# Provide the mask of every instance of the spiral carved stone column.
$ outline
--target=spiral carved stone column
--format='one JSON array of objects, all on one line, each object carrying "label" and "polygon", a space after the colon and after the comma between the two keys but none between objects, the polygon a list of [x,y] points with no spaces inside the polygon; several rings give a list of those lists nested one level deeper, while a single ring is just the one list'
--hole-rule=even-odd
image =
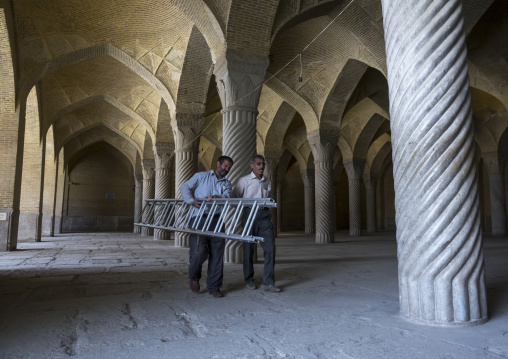
[{"label": "spiral carved stone column", "polygon": [[[224,131],[223,138],[223,154],[231,157],[235,163],[227,177],[234,186],[239,178],[247,174],[251,171],[250,164],[250,158],[256,151],[256,122],[257,110],[250,108],[229,108],[223,110],[223,127]],[[242,263],[243,259],[243,245],[241,241],[226,240],[225,258],[225,262],[236,263]]]},{"label": "spiral carved stone column", "polygon": [[497,153],[492,154],[484,154],[483,156],[484,162],[488,172],[490,189],[491,209],[492,231],[492,235],[497,236],[505,236],[507,233],[506,206],[503,170],[504,166],[500,166],[500,164]]},{"label": "spiral carved stone column", "polygon": [[[176,198],[181,199],[182,197],[179,188],[182,184],[188,180],[193,176],[197,169],[197,149],[191,148],[193,149],[180,149],[176,150],[175,155],[175,173],[176,171],[175,192]],[[175,232],[175,246],[180,247],[189,247],[189,235],[185,233],[179,232]]]},{"label": "spiral carved stone column", "polygon": [[367,221],[367,233],[376,233],[376,191],[377,179],[370,177],[364,177],[363,180],[365,185],[366,191],[366,199]]},{"label": "spiral carved stone column", "polygon": [[361,178],[365,164],[365,160],[353,160],[353,161],[344,163],[344,167],[348,175],[349,189],[349,212],[350,232],[350,236],[361,236],[361,220],[362,216],[361,207]]},{"label": "spiral carved stone column", "polygon": [[[155,188],[154,173],[153,169],[148,170],[143,170],[143,204],[148,199],[153,199],[155,195]],[[142,227],[141,234],[143,236],[153,236],[153,229],[145,227]]]},{"label": "spiral carved stone column", "polygon": [[316,243],[327,243],[334,242],[335,232],[335,192],[333,180],[333,156],[336,148],[337,138],[327,138],[323,141],[318,134],[317,136],[309,137],[308,141],[311,146],[315,161],[315,200],[316,222]]},{"label": "spiral carved stone column", "polygon": [[[165,199],[170,198],[170,192],[171,173],[170,169],[166,167],[156,168],[155,173],[155,199]],[[155,229],[154,232],[154,240],[170,240],[170,231]]]},{"label": "spiral carved stone column", "polygon": [[423,0],[415,3],[402,0],[382,0],[387,61],[391,122],[399,269],[400,314],[410,321],[437,326],[469,326],[484,323],[487,319],[486,293],[479,211],[478,189],[474,157],[474,144],[467,61],[460,0]]},{"label": "spiral carved stone column", "polygon": [[301,174],[304,185],[304,192],[305,214],[305,234],[315,234],[315,177],[314,170],[306,169],[308,170],[302,170]]},{"label": "spiral carved stone column", "polygon": [[[139,223],[142,219],[143,199],[143,181],[141,176],[141,178],[135,177],[135,192],[134,215],[134,221],[135,223]],[[141,227],[135,226],[134,227],[133,233],[140,234],[141,232]]]}]

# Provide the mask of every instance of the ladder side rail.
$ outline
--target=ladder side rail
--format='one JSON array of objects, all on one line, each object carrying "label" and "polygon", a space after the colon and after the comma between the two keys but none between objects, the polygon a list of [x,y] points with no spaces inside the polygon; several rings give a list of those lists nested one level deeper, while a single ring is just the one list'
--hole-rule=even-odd
[{"label": "ladder side rail", "polygon": [[[243,237],[239,234],[232,234],[228,235],[223,232],[214,233],[212,232],[202,232],[198,230],[199,234],[207,236],[238,240],[243,242],[256,243],[263,242],[264,238],[256,236],[243,236]],[[179,229],[181,228],[173,230],[175,231],[193,234],[197,234],[197,230],[187,229]],[[164,230],[171,230],[161,226],[149,225],[142,225],[145,227]]]}]

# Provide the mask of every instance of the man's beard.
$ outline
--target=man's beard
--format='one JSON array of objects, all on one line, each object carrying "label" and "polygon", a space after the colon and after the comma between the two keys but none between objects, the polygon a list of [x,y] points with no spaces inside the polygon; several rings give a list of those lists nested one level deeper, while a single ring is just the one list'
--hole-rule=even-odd
[{"label": "man's beard", "polygon": [[219,167],[218,169],[218,173],[219,173],[221,177],[224,177],[230,172],[224,169]]}]

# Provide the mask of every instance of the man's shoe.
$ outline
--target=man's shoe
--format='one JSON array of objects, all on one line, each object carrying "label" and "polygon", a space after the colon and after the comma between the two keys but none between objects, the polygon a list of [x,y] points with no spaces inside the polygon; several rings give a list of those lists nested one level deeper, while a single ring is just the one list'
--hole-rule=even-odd
[{"label": "man's shoe", "polygon": [[263,285],[264,290],[268,292],[280,292],[281,290],[280,288],[274,285]]},{"label": "man's shoe", "polygon": [[218,291],[214,291],[210,292],[210,296],[211,295],[215,298],[219,298],[223,297],[223,295],[220,290],[216,290]]},{"label": "man's shoe", "polygon": [[191,291],[195,293],[199,293],[200,291],[200,285],[198,281],[190,281],[190,287]]},{"label": "man's shoe", "polygon": [[246,283],[246,288],[251,290],[255,290],[256,288],[256,286],[254,282],[250,282]]}]

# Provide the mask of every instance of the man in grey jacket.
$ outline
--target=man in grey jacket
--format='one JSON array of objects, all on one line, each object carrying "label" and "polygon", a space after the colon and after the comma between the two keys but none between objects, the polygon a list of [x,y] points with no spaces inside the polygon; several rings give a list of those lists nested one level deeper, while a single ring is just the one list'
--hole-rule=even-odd
[{"label": "man in grey jacket", "polygon": [[[209,293],[215,298],[219,298],[223,296],[220,290],[223,279],[223,261],[225,245],[225,238],[203,236],[190,234],[189,269],[190,289],[196,293],[200,293],[200,286],[199,281],[201,277],[202,266],[208,257],[207,286]],[[201,203],[196,199],[203,198],[208,200],[212,198],[231,198],[232,190],[231,182],[224,177],[229,173],[234,161],[229,156],[222,156],[218,158],[216,169],[206,172],[201,172],[194,174],[192,178],[187,181],[180,186],[180,191],[185,202],[192,205],[192,217],[197,216]],[[219,218],[220,212],[212,218],[211,228],[215,227]],[[198,228],[202,228],[208,216],[207,210],[201,220]]]}]

